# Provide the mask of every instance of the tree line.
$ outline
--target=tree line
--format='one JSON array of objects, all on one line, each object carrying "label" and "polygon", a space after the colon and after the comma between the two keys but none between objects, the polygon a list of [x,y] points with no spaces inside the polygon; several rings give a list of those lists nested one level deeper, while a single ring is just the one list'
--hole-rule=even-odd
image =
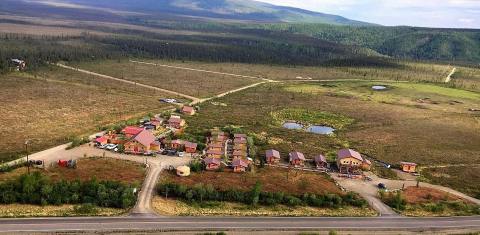
[{"label": "tree line", "polygon": [[306,193],[302,195],[293,195],[282,192],[266,192],[261,190],[261,184],[257,182],[250,191],[243,191],[235,189],[223,190],[216,189],[211,185],[198,184],[193,187],[175,183],[167,182],[169,183],[161,183],[157,185],[157,194],[160,196],[177,198],[192,202],[217,201],[232,202],[236,202],[254,205],[258,204],[271,206],[281,204],[289,206],[309,206],[327,208],[339,208],[344,206],[367,207],[367,202],[362,198],[356,194],[350,193],[340,195],[336,194],[325,194],[321,195],[310,193]]},{"label": "tree line", "polygon": [[0,183],[0,203],[5,204],[19,203],[20,204],[47,205],[78,204],[92,204],[100,207],[119,208],[129,208],[135,205],[136,201],[136,197],[132,187],[119,182],[109,181],[98,181],[95,179],[84,181],[77,180],[71,181],[61,181],[55,182],[37,172],[30,174],[25,174],[15,179]]}]

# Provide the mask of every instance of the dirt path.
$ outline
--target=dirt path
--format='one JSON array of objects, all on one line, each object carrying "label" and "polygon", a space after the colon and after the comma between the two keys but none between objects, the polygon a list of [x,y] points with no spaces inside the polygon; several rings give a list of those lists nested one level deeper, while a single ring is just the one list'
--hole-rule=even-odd
[{"label": "dirt path", "polygon": [[126,83],[141,87],[142,87],[155,90],[173,95],[185,98],[193,101],[194,102],[199,100],[198,98],[188,95],[173,91],[160,88],[153,86],[135,82],[133,81],[117,78],[106,75],[101,74],[85,70],[68,66],[61,64],[57,63],[56,66],[63,68],[68,69],[87,74],[92,75],[103,78],[109,79]]},{"label": "dirt path", "polygon": [[330,174],[332,177],[340,186],[349,191],[356,192],[367,201],[372,208],[378,212],[380,216],[391,216],[389,217],[399,216],[395,211],[385,204],[377,197],[378,191],[376,184],[373,182],[364,181],[356,179],[349,179],[338,177],[337,173]]},{"label": "dirt path", "polygon": [[455,66],[446,78],[445,81],[445,83],[449,83],[451,80],[451,78],[455,73],[457,69]]},{"label": "dirt path", "polygon": [[244,78],[250,78],[254,79],[269,80],[263,78],[252,76],[244,75],[240,75],[236,74],[228,73],[213,71],[198,69],[191,68],[185,67],[174,66],[163,64],[158,64],[154,63],[131,60],[130,61],[131,63],[135,63],[147,65],[152,65],[162,67],[177,69],[193,71],[198,72],[208,73],[222,75],[237,77]]}]

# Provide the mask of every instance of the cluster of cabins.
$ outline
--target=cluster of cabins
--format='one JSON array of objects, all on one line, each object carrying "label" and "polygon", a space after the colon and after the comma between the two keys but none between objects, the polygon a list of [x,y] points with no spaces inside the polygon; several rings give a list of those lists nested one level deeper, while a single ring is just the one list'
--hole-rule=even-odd
[{"label": "cluster of cabins", "polygon": [[[337,152],[337,165],[340,173],[350,175],[361,175],[363,170],[370,170],[371,162],[367,159],[362,157],[361,154],[351,149],[343,149]],[[290,152],[288,156],[289,162],[290,165],[296,167],[304,167],[307,160],[304,154],[300,152]],[[272,165],[278,164],[280,162],[281,158],[280,152],[272,149],[273,150],[267,150],[265,154],[265,160],[267,164]],[[323,155],[318,155],[313,158],[314,165],[318,169],[327,169],[330,167],[325,156]]]},{"label": "cluster of cabins", "polygon": [[[184,149],[188,153],[195,153],[197,149],[197,145],[198,144],[180,140],[166,141],[163,135],[157,136],[162,128],[166,129],[161,134],[170,132],[177,133],[181,132],[186,125],[185,120],[176,115],[171,115],[169,119],[166,121],[158,115],[151,118],[145,118],[140,121],[140,125],[136,126],[128,126],[124,128],[118,133],[112,131],[100,137],[96,138],[94,142],[98,145],[104,145],[108,144],[123,145],[124,149],[124,153],[133,154],[142,154],[146,155],[160,152],[163,146],[168,146],[173,149]],[[186,115],[195,115],[195,110],[193,107],[185,106],[180,111]]]},{"label": "cluster of cabins", "polygon": [[234,134],[232,139],[229,134],[222,131],[212,131],[211,136],[207,138],[207,145],[205,157],[203,160],[206,170],[212,171],[220,168],[223,163],[223,160],[227,160],[231,162],[230,165],[234,172],[245,172],[247,168],[248,168],[252,161],[248,157],[247,134]]}]

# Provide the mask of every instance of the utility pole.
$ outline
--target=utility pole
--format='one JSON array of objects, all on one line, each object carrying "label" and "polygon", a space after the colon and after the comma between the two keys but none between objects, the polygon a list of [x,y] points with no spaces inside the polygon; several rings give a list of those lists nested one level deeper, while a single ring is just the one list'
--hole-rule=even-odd
[{"label": "utility pole", "polygon": [[30,174],[30,168],[29,155],[28,148],[29,140],[26,140],[25,143],[26,158],[27,164],[27,174]]}]

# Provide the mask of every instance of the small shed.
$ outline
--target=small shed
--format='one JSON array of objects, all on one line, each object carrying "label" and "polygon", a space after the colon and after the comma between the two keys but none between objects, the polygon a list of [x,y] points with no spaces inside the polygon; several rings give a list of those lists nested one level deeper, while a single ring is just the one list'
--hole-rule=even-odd
[{"label": "small shed", "polygon": [[237,173],[244,172],[245,172],[249,164],[248,161],[241,159],[237,159],[239,158],[232,160],[232,165],[233,171]]},{"label": "small shed", "polygon": [[315,156],[314,161],[317,169],[323,169],[328,168],[328,163],[325,156],[323,155],[317,155],[319,156]]},{"label": "small shed", "polygon": [[178,176],[185,177],[190,175],[190,167],[186,166],[180,166],[176,168],[176,172]]},{"label": "small shed", "polygon": [[416,168],[417,164],[416,163],[408,162],[400,162],[400,164],[402,171],[409,173],[413,173],[416,172]]},{"label": "small shed", "polygon": [[304,161],[306,160],[304,154],[299,152],[293,152],[289,153],[289,161],[291,165],[296,166],[304,166]]},{"label": "small shed", "polygon": [[181,112],[184,114],[192,116],[195,115],[195,108],[194,108],[190,106],[183,106]]},{"label": "small shed", "polygon": [[186,141],[184,144],[185,148],[185,152],[190,153],[195,153],[197,150],[197,143],[190,142]]},{"label": "small shed", "polygon": [[106,136],[102,136],[95,139],[95,144],[98,145],[104,145],[108,143],[108,138]]},{"label": "small shed", "polygon": [[221,160],[218,158],[206,157],[203,161],[205,165],[205,169],[209,171],[211,171],[216,170],[220,168]]},{"label": "small shed", "polygon": [[272,149],[266,151],[266,163],[269,164],[276,164],[280,162],[281,157],[279,151]]}]

